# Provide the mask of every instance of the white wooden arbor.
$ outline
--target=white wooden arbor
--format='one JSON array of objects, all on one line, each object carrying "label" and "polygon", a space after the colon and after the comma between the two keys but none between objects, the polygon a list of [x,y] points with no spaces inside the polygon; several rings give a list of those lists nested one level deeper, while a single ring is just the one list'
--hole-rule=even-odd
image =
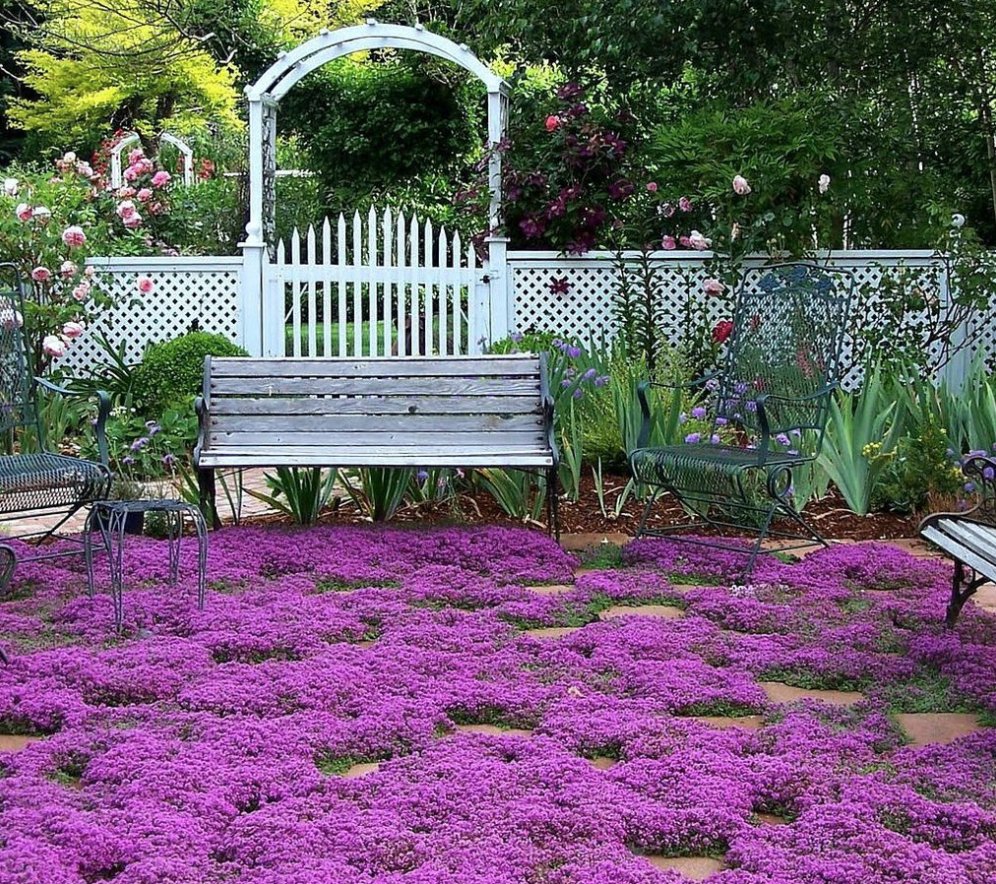
[{"label": "white wooden arbor", "polygon": [[[125,148],[140,141],[138,133],[131,132],[127,134],[112,147],[110,153],[111,170],[110,183],[113,188],[119,188],[123,185],[121,155]],[[193,151],[191,147],[178,137],[165,132],[160,135],[160,141],[170,144],[177,148],[183,158],[183,181],[185,186],[191,186],[194,182],[194,172]]]},{"label": "white wooden arbor", "polygon": [[[507,84],[476,57],[467,46],[428,31],[420,24],[409,26],[384,24],[370,18],[365,24],[331,31],[326,30],[292,50],[280,53],[277,59],[246,92],[249,117],[249,214],[245,240],[241,245],[245,256],[243,285],[261,284],[268,249],[273,249],[275,236],[276,122],[279,101],[305,76],[335,59],[358,52],[381,49],[412,50],[440,57],[467,70],[485,85],[488,96],[489,185],[490,193],[487,283],[491,287],[492,303],[498,297],[507,307],[497,324],[492,320],[492,336],[496,339],[508,333],[511,309],[508,303],[506,260],[507,239],[496,235],[501,219],[501,154],[497,147],[506,134],[509,90]],[[261,352],[253,347],[263,319],[261,307],[259,315],[245,315],[245,329],[250,352]],[[261,289],[259,299],[246,299],[261,305],[263,294]]]}]

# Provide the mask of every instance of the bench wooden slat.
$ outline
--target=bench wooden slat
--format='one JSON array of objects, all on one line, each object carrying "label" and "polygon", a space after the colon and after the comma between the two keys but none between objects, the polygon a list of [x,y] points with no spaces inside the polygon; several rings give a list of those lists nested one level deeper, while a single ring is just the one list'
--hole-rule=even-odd
[{"label": "bench wooden slat", "polygon": [[970,549],[983,558],[996,561],[996,531],[986,526],[980,525],[969,520],[947,519],[942,519],[937,522],[940,530],[962,545]]},{"label": "bench wooden slat", "polygon": [[456,467],[469,468],[492,467],[523,467],[540,468],[553,466],[550,451],[511,450],[493,450],[485,452],[447,450],[429,451],[422,448],[404,451],[396,447],[384,448],[369,447],[364,450],[353,447],[310,446],[292,449],[225,449],[204,451],[197,465],[202,468],[253,466],[257,467],[298,466],[343,467],[354,466],[411,467]]},{"label": "bench wooden slat", "polygon": [[920,532],[923,537],[937,546],[949,555],[961,561],[979,573],[984,575],[990,579],[996,581],[996,563],[980,554],[957,538],[933,525],[929,525]]},{"label": "bench wooden slat", "polygon": [[465,415],[441,415],[397,414],[391,415],[337,414],[333,413],[302,415],[212,415],[209,427],[210,433],[273,433],[302,432],[319,433],[368,431],[372,433],[381,432],[396,432],[469,433],[511,433],[522,431],[537,434],[544,424],[541,415],[505,415],[487,414]]},{"label": "bench wooden slat", "polygon": [[532,395],[462,397],[458,396],[375,396],[341,397],[332,396],[300,397],[265,396],[252,398],[219,396],[211,402],[211,417],[235,415],[321,415],[329,414],[388,415],[404,415],[411,414],[434,415],[525,414],[542,414],[542,409],[534,392]]},{"label": "bench wooden slat", "polygon": [[[232,433],[208,431],[208,443],[210,448],[235,446],[244,447],[262,446],[296,448],[304,446],[322,446],[334,442],[342,445],[357,446],[437,447],[452,450],[466,450],[471,448],[492,449],[507,446],[540,448],[545,442],[545,436],[537,431],[516,431],[497,433],[468,432],[462,433],[383,431],[314,432],[295,430],[264,432],[241,431]],[[488,436],[494,436],[494,441],[489,441]]]},{"label": "bench wooden slat", "polygon": [[217,378],[211,375],[209,389],[211,402],[223,395],[247,396],[310,395],[318,394],[348,396],[383,395],[403,396],[420,395],[449,396],[517,396],[532,394],[538,398],[540,390],[540,378],[362,378],[358,379],[320,378]]},{"label": "bench wooden slat", "polygon": [[376,378],[453,377],[476,378],[484,376],[507,377],[519,376],[540,377],[535,357],[509,356],[469,358],[450,357],[443,359],[418,357],[405,359],[391,358],[358,360],[217,358],[212,360],[211,371],[213,378],[286,378],[290,377],[335,378]]}]

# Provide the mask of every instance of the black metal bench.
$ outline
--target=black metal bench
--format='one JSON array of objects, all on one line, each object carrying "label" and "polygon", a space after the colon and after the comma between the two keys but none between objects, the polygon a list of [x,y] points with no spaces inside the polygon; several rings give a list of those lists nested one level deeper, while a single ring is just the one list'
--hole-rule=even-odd
[{"label": "black metal bench", "polygon": [[202,508],[216,528],[219,523],[215,502],[215,468],[278,467],[514,468],[546,472],[548,479],[547,501],[550,529],[559,536],[557,504],[558,451],[554,434],[553,402],[548,389],[545,356],[513,355],[483,357],[346,359],[206,358],[203,396],[196,401],[201,433],[194,454],[201,492]]},{"label": "black metal bench", "polygon": [[979,587],[988,582],[996,582],[996,458],[977,452],[966,459],[962,468],[967,480],[975,484],[980,494],[980,502],[973,509],[960,513],[936,513],[929,516],[920,524],[920,535],[955,561],[951,596],[947,609],[945,622],[948,629],[954,626],[965,602],[975,594]]},{"label": "black metal bench", "polygon": [[[6,453],[0,455],[0,521],[22,519],[27,515],[56,511],[65,511],[62,519],[47,529],[19,534],[18,539],[39,539],[49,536],[82,507],[107,498],[111,483],[105,425],[110,409],[110,397],[104,392],[97,393],[98,407],[95,429],[100,461],[94,462],[58,452],[45,436],[45,427],[39,411],[37,393],[40,387],[64,396],[80,395],[42,378],[30,378],[27,347],[22,333],[23,299],[19,290],[0,293],[0,433]],[[12,578],[17,559],[14,549],[8,544],[0,544],[0,590],[6,588]],[[38,546],[38,551],[21,560],[30,561],[70,554],[74,549],[53,550]],[[25,451],[25,446],[37,450]]]}]

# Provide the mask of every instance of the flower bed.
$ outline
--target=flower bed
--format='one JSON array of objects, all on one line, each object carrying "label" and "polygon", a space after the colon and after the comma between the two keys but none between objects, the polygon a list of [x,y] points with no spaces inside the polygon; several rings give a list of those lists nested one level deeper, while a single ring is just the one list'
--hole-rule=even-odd
[{"label": "flower bed", "polygon": [[[765,559],[749,587],[724,587],[736,570],[731,557],[650,540],[631,543],[617,565],[572,577],[576,561],[540,534],[510,528],[382,529],[319,526],[306,530],[234,527],[211,536],[208,605],[198,613],[190,585],[165,586],[165,554],[158,542],[135,537],[126,557],[125,636],[113,635],[109,597],[85,598],[79,561],[25,565],[0,611],[0,633],[14,660],[0,679],[0,731],[49,735],[18,753],[0,755],[0,880],[7,882],[240,882],[282,884],[341,882],[635,884],[684,880],[640,854],[723,858],[722,882],[990,882],[996,863],[996,731],[987,729],[947,746],[910,747],[888,712],[969,710],[996,719],[996,633],[992,617],[969,606],[954,633],[941,628],[950,570],[882,546],[837,547],[793,565]],[[762,681],[862,692],[866,699],[846,708],[809,700],[787,705],[768,701]],[[672,605],[683,617],[598,617],[612,605]],[[719,728],[694,716],[761,716],[758,729]],[[559,638],[542,638],[528,629],[584,626]],[[360,762],[380,765],[362,777],[343,776]],[[496,725],[493,734],[465,732],[465,725]],[[790,824],[773,826],[758,814],[774,814]],[[600,770],[595,757],[618,762]]]}]

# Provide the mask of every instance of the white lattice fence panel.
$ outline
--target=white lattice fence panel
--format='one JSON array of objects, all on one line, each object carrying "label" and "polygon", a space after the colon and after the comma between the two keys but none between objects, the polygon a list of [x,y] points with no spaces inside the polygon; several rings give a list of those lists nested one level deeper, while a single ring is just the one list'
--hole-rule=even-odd
[{"label": "white lattice fence panel", "polygon": [[[612,338],[618,330],[613,304],[621,276],[617,257],[607,252],[593,252],[581,257],[566,258],[552,253],[513,252],[509,254],[516,331],[547,331],[566,336]],[[710,252],[656,252],[650,257],[653,269],[658,327],[670,344],[678,344],[691,328],[711,327],[728,316],[729,304],[725,299],[708,297],[703,291],[703,282],[710,275],[705,268]],[[887,252],[841,252],[827,262],[831,266],[852,272],[856,289],[866,288],[873,299],[885,273],[902,266],[908,273],[910,284],[920,284],[931,290],[944,270],[941,260],[932,253],[919,251]],[[980,332],[976,347],[988,354],[996,353],[996,329],[977,319]],[[637,296],[642,289],[641,268],[635,256],[628,256],[626,265]],[[760,257],[746,261],[748,285],[757,282],[767,261]],[[842,381],[845,388],[852,389],[860,384],[860,371],[851,366]],[[842,365],[852,366],[852,343],[849,337],[843,346]]]},{"label": "white lattice fence panel", "polygon": [[[242,262],[240,257],[231,258],[107,259],[96,258],[88,262],[97,268],[95,281],[117,300],[117,306],[88,325],[84,334],[73,343],[67,355],[57,361],[56,367],[78,373],[106,359],[96,337],[103,334],[113,346],[125,341],[127,358],[137,363],[148,343],[168,340],[189,331],[195,323],[199,329],[223,335],[240,344],[242,335],[238,301]],[[152,281],[152,291],[146,295],[139,292],[139,281],[143,277]]]}]

